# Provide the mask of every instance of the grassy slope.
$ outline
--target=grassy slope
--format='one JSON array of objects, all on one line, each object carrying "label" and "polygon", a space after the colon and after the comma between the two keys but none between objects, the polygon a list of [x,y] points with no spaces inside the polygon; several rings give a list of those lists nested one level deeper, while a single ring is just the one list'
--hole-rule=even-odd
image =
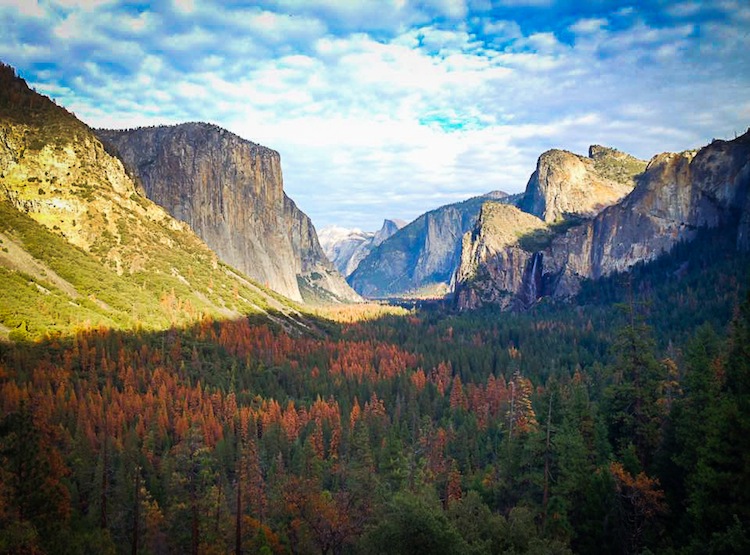
[{"label": "grassy slope", "polygon": [[49,332],[70,332],[82,326],[159,329],[187,323],[205,316],[228,318],[251,314],[280,313],[287,322],[298,320],[298,308],[282,297],[269,292],[217,260],[215,254],[183,224],[178,223],[139,193],[118,162],[108,155],[86,125],[48,99],[32,91],[6,66],[0,66],[0,133],[6,143],[0,147],[0,231],[6,238],[0,250],[0,334],[16,339],[38,338]]}]

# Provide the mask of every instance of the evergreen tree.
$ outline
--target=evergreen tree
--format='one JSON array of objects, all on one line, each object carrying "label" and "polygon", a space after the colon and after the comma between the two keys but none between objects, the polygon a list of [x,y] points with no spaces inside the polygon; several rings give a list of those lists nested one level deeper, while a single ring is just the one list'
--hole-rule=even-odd
[{"label": "evergreen tree", "polygon": [[[688,509],[697,533],[696,544],[709,543],[709,549],[715,552],[733,553],[738,547],[750,548],[750,429],[750,296],[747,297],[733,323],[726,363],[722,366],[714,366],[719,385],[719,391],[712,399],[702,398],[702,392],[696,392],[697,402],[705,401],[706,407],[702,413],[705,424],[705,435],[698,447],[694,473],[688,479]],[[713,380],[706,379],[709,393],[715,388]]]},{"label": "evergreen tree", "polygon": [[629,322],[619,333],[614,346],[616,358],[612,373],[613,383],[607,392],[610,438],[618,456],[626,465],[628,471],[634,475],[644,470],[648,471],[660,444],[663,419],[665,415],[664,406],[660,401],[664,375],[664,369],[654,355],[654,343],[651,330],[642,319],[634,314],[632,304],[629,309]]}]

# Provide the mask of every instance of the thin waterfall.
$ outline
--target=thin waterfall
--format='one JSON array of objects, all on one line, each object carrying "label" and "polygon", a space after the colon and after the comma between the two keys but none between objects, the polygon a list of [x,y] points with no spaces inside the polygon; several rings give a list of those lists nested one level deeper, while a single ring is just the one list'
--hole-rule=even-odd
[{"label": "thin waterfall", "polygon": [[524,275],[524,279],[522,287],[522,301],[525,306],[530,306],[535,303],[537,299],[541,296],[542,272],[543,268],[543,256],[541,252],[535,252],[532,256],[527,265]]}]

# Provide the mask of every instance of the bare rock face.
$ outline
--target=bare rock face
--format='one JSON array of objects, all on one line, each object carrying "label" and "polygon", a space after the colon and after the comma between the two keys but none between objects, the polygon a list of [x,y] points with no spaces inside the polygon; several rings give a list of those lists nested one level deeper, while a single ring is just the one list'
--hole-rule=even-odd
[{"label": "bare rock face", "polygon": [[331,226],[322,229],[319,233],[320,244],[328,258],[344,277],[348,277],[356,268],[361,260],[369,253],[374,233],[363,231],[359,229],[348,229],[337,226]]},{"label": "bare rock face", "polygon": [[298,279],[319,281],[311,276],[326,276],[324,288],[342,300],[358,300],[357,296],[331,266],[321,249],[312,222],[284,193],[280,158],[278,152],[245,140],[217,126],[201,123],[189,123],[183,125],[126,130],[98,130],[97,134],[124,162],[129,171],[139,180],[147,196],[177,218],[187,223],[223,260],[259,282],[294,300],[303,300]]},{"label": "bare rock face", "polygon": [[406,222],[396,219],[386,219],[378,232],[366,232],[359,229],[347,229],[335,226],[327,227],[320,231],[318,235],[322,248],[329,259],[344,277],[348,277],[358,266],[361,261],[375,248],[401,228],[405,226]]},{"label": "bare rock face", "polygon": [[551,150],[544,153],[539,158],[536,169],[529,180],[524,197],[519,206],[525,211],[537,216],[546,222],[554,222],[571,215],[593,216],[604,208],[620,200],[634,188],[633,177],[645,168],[646,163],[618,151],[596,145],[591,147],[587,158],[562,150]]},{"label": "bare rock face", "polygon": [[394,296],[442,296],[448,291],[460,260],[463,234],[473,228],[482,205],[488,200],[509,200],[508,194],[500,192],[494,192],[483,196],[473,198],[463,202],[444,206],[424,214],[392,235],[370,253],[349,277],[348,281],[357,292],[366,297],[379,298]]},{"label": "bare rock face", "polygon": [[373,247],[379,246],[384,241],[389,238],[408,223],[399,219],[385,219],[380,229],[374,234],[372,244]]},{"label": "bare rock face", "polygon": [[[750,224],[750,132],[732,141],[715,141],[697,152],[667,153],[655,156],[639,178],[637,187],[620,202],[604,209],[594,217],[547,228],[511,244],[484,240],[484,245],[491,245],[481,257],[466,256],[465,268],[463,256],[456,287],[458,306],[469,308],[508,297],[525,305],[533,299],[523,293],[532,289],[542,295],[564,297],[576,294],[582,279],[594,279],[629,269],[638,262],[649,261],[669,251],[680,241],[691,241],[700,227],[725,227],[730,231],[737,230],[737,249],[748,249]],[[477,241],[491,231],[475,230],[465,243],[469,253],[480,250]],[[506,235],[517,223],[507,222]],[[524,265],[526,270],[533,264],[533,271],[519,272]],[[525,258],[517,252],[519,246],[526,252]],[[512,303],[507,299],[498,304],[508,306]],[[480,219],[478,225],[487,225],[487,219]]]},{"label": "bare rock face", "polygon": [[750,250],[750,196],[749,194],[740,218],[738,229],[737,244],[738,250],[746,252]]},{"label": "bare rock face", "polygon": [[[481,264],[477,258],[461,258],[465,251],[464,234],[472,229],[482,206],[486,201],[494,200],[517,207],[544,223],[562,225],[542,234],[546,238],[582,218],[591,218],[605,208],[619,201],[633,189],[636,176],[644,170],[646,163],[617,150],[594,145],[589,149],[589,157],[583,157],[561,150],[552,150],[540,155],[536,170],[529,179],[525,193],[511,197],[500,192],[446,206],[425,214],[395,234],[367,256],[348,278],[349,283],[362,295],[371,297],[443,295],[461,284],[460,279],[472,272],[469,268],[460,269],[462,262],[472,265]],[[513,261],[520,261],[523,257],[520,251],[513,256]]]},{"label": "bare rock face", "polygon": [[[715,141],[697,152],[669,153],[657,155],[651,160],[636,189],[622,202],[606,210],[580,229],[574,230],[569,237],[562,236],[550,246],[557,264],[550,271],[560,271],[575,277],[597,278],[614,272],[626,270],[638,262],[651,260],[668,251],[679,241],[691,240],[699,227],[715,228],[735,224],[747,206],[748,190],[750,183],[750,133],[732,141]],[[565,295],[575,292],[562,289],[557,294]],[[742,240],[742,228],[739,230],[738,247]]]},{"label": "bare rock face", "polygon": [[296,274],[297,281],[303,300],[310,302],[361,302],[361,297],[355,293],[340,274],[326,257],[319,243],[318,236],[310,218],[303,213],[290,198],[284,195],[284,204],[285,222],[291,242],[294,259],[300,263],[299,269]]},{"label": "bare rock face", "polygon": [[30,276],[34,285],[8,297],[9,309],[0,314],[0,337],[4,330],[23,339],[40,337],[49,332],[69,332],[94,325],[122,329],[159,329],[191,323],[204,316],[234,318],[251,314],[267,314],[274,322],[294,326],[299,314],[297,310],[219,261],[216,254],[185,224],[143,195],[139,186],[126,171],[121,160],[111,155],[89,127],[54,102],[30,89],[11,67],[0,63],[0,231],[5,245],[0,260],[7,284],[18,284],[18,279],[7,280],[17,272]]},{"label": "bare rock face", "polygon": [[484,304],[495,304],[507,309],[515,301],[526,305],[535,302],[541,293],[541,254],[532,252],[522,247],[524,238],[529,238],[548,227],[542,220],[511,205],[488,202],[483,205],[475,229],[465,234],[463,238],[461,261],[456,274],[456,296],[459,306],[465,309],[476,308]]}]

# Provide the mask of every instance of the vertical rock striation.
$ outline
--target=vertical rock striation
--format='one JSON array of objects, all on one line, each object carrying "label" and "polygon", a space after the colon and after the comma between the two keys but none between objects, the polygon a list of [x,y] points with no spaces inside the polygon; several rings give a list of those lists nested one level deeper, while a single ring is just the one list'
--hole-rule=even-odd
[{"label": "vertical rock striation", "polygon": [[357,292],[366,297],[380,298],[394,296],[443,296],[448,290],[460,259],[463,234],[473,228],[482,205],[488,200],[511,201],[507,194],[502,192],[494,192],[483,196],[473,198],[463,202],[444,206],[424,214],[392,235],[360,262],[356,270],[348,277],[348,281]]},{"label": "vertical rock striation", "polygon": [[386,219],[378,232],[365,232],[358,229],[347,229],[335,226],[325,228],[318,234],[322,248],[329,259],[344,277],[348,277],[357,267],[362,260],[376,247],[407,224],[403,221],[395,219]]},{"label": "vertical rock striation", "polygon": [[341,300],[357,300],[357,296],[336,272],[323,254],[311,221],[284,193],[280,157],[276,151],[245,140],[224,129],[206,123],[187,123],[182,125],[122,130],[98,130],[97,134],[124,162],[129,171],[139,180],[147,196],[162,206],[175,217],[185,222],[225,261],[259,282],[294,300],[303,300],[299,280],[316,284]]},{"label": "vertical rock striation", "polygon": [[[499,305],[511,306],[510,298],[523,305],[533,301],[528,291],[562,297],[576,294],[582,279],[595,279],[617,272],[626,271],[638,262],[649,261],[671,250],[679,241],[691,241],[700,227],[725,227],[730,232],[737,233],[737,249],[750,249],[750,132],[732,141],[715,141],[696,152],[667,153],[654,156],[639,179],[636,188],[621,201],[604,209],[592,218],[573,221],[568,225],[549,225],[532,233],[523,234],[515,241],[492,244],[491,248],[480,249],[474,244],[483,236],[494,232],[476,228],[465,241],[465,254],[457,274],[456,299],[461,308],[470,308],[504,299]],[[479,218],[478,227],[500,226],[496,218]],[[519,267],[529,268],[533,269],[521,274]],[[505,221],[504,226],[517,225]],[[539,256],[537,262],[528,262]]]},{"label": "vertical rock striation", "polygon": [[541,276],[542,272],[541,259],[527,248],[524,241],[546,231],[546,222],[535,216],[524,212],[514,206],[488,202],[483,205],[475,227],[472,231],[464,235],[460,262],[456,274],[456,301],[463,310],[477,308],[485,304],[492,304],[507,308],[520,304],[526,306],[534,303],[542,292]]},{"label": "vertical rock striation", "polygon": [[[536,169],[529,180],[524,194],[511,197],[504,194],[493,194],[446,206],[422,216],[401,230],[366,257],[347,279],[361,295],[378,297],[433,295],[446,293],[455,285],[456,271],[460,263],[470,263],[461,255],[463,235],[472,228],[483,204],[492,200],[514,205],[548,224],[565,222],[564,228],[572,219],[590,218],[606,207],[618,202],[634,188],[636,176],[644,170],[647,163],[617,150],[595,145],[589,148],[589,157],[584,157],[562,150],[552,150],[540,155]],[[514,262],[522,257],[519,251],[513,257]]]},{"label": "vertical rock striation", "polygon": [[0,258],[4,310],[0,310],[0,335],[12,339],[37,339],[48,333],[69,333],[92,327],[152,330],[190,324],[203,317],[232,318],[250,314],[269,314],[269,320],[297,329],[298,312],[275,295],[252,284],[247,279],[218,260],[216,255],[190,228],[145,196],[125,169],[121,160],[111,155],[89,127],[54,102],[30,89],[11,67],[0,63],[0,233],[4,242]]}]

